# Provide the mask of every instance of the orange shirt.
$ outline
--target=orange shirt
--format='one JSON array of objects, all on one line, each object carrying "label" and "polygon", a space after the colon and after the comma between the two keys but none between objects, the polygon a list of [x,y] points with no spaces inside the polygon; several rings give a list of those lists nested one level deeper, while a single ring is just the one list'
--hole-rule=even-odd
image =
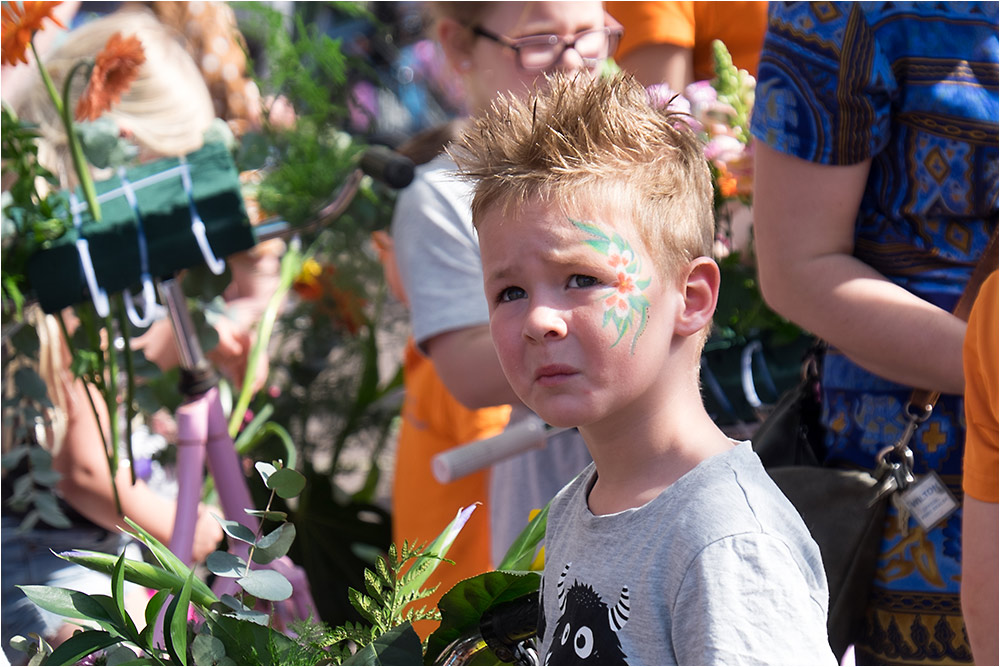
[{"label": "orange shirt", "polygon": [[695,80],[708,80],[714,76],[711,41],[717,39],[723,41],[730,52],[737,68],[746,69],[751,75],[756,75],[757,68],[767,23],[767,2],[743,1],[734,2],[678,1],[646,1],[640,2],[610,1],[605,3],[608,12],[625,27],[625,31],[616,56],[621,57],[642,44],[667,43],[693,49],[693,56]]},{"label": "orange shirt", "polygon": [[[462,444],[496,435],[503,431],[509,419],[511,406],[500,406],[472,411],[466,408],[452,396],[438,376],[432,362],[418,352],[411,338],[405,351],[404,370],[405,396],[397,448],[392,495],[393,542],[401,547],[404,540],[423,544],[433,541],[454,518],[460,508],[488,501],[488,471],[482,471],[442,485],[432,475],[431,460],[435,454]],[[432,609],[443,594],[458,581],[491,570],[489,509],[484,505],[475,511],[447,554],[456,564],[440,563],[426,586],[440,585],[434,595],[415,603],[415,607],[426,606]],[[429,624],[420,623],[416,629],[422,635],[428,634]]]},{"label": "orange shirt", "polygon": [[963,349],[963,361],[965,376],[965,411],[967,428],[964,458],[963,488],[966,494],[980,501],[998,503],[998,467],[1000,460],[998,453],[998,441],[1000,434],[998,415],[998,367],[1000,363],[998,317],[998,275],[995,270],[983,284],[970,316]]}]

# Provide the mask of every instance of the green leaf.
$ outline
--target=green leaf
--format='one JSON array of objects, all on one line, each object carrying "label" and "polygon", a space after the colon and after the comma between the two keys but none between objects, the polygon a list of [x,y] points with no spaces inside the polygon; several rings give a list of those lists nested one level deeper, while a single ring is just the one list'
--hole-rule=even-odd
[{"label": "green leaf", "polygon": [[[169,590],[176,594],[184,586],[185,578],[159,567],[144,562],[125,559],[125,578],[129,581],[145,587],[157,590]],[[57,554],[60,558],[109,575],[113,572],[116,557],[104,553],[83,551],[70,551]],[[201,579],[195,579],[192,592],[192,599],[198,607],[207,608],[219,599]]]},{"label": "green leaf", "polygon": [[280,498],[287,499],[292,498],[300,494],[305,486],[305,477],[300,473],[289,468],[282,468],[269,476],[266,481],[266,486],[270,489],[274,490]]},{"label": "green leaf", "polygon": [[246,592],[257,598],[272,601],[281,601],[289,598],[293,592],[292,586],[283,575],[273,570],[253,570],[245,577],[241,578],[237,582]]},{"label": "green leaf", "polygon": [[226,535],[232,538],[249,544],[253,544],[255,540],[254,532],[246,526],[238,522],[227,520],[213,514],[213,515],[222,528]]},{"label": "green leaf", "polygon": [[252,555],[252,561],[261,564],[266,564],[287,554],[296,536],[296,530],[293,524],[288,523],[282,525],[258,541]]},{"label": "green leaf", "polygon": [[152,596],[146,606],[144,615],[145,619],[145,626],[140,636],[140,646],[151,646],[153,633],[156,626],[156,622],[161,611],[170,594],[168,590],[160,590]]},{"label": "green leaf", "polygon": [[247,564],[243,559],[233,554],[222,551],[217,551],[210,554],[206,560],[206,566],[210,572],[218,576],[229,578],[239,578],[246,572]]},{"label": "green leaf", "polygon": [[539,543],[544,539],[547,523],[549,505],[547,504],[528,524],[508,550],[497,569],[507,571],[528,571],[535,558]]},{"label": "green leaf", "polygon": [[400,594],[405,596],[414,594],[424,586],[427,580],[443,558],[478,505],[478,503],[459,510],[455,517],[438,537],[428,546],[423,555],[414,562],[411,568],[410,572],[419,572],[419,575],[411,578],[400,588]]},{"label": "green leaf", "polygon": [[45,664],[68,665],[75,665],[91,654],[120,642],[121,638],[114,636],[107,632],[96,630],[88,630],[75,634],[58,646],[52,654],[45,660]]},{"label": "green leaf", "polygon": [[125,591],[124,592],[125,557],[124,553],[118,557],[113,570],[111,583],[112,597],[123,628],[126,630],[126,637],[134,641],[138,641],[139,635],[138,631],[133,621],[126,610],[124,605]]},{"label": "green leaf", "polygon": [[[187,565],[147,531],[126,516],[125,521],[135,532],[134,536],[147,546],[164,569],[178,576],[182,581],[187,578],[191,571]],[[213,601],[217,598],[212,594]],[[208,590],[207,585],[204,590]]]},{"label": "green leaf", "polygon": [[26,586],[18,586],[30,600],[43,609],[64,617],[76,619],[92,620],[104,626],[113,627],[118,624],[118,620],[108,613],[103,606],[93,596],[65,588],[44,586]]},{"label": "green leaf", "polygon": [[171,651],[175,659],[183,665],[187,665],[188,627],[187,617],[191,596],[192,582],[194,578],[194,573],[192,570],[179,595],[171,604],[164,621],[169,632],[165,632],[165,636],[169,637],[168,647]]},{"label": "green leaf", "polygon": [[405,623],[387,631],[362,648],[353,656],[342,663],[344,665],[417,665],[422,663],[422,648],[420,638],[409,623]]},{"label": "green leaf", "polygon": [[441,598],[438,606],[441,612],[442,620],[438,628],[428,639],[425,653],[427,664],[431,664],[455,640],[471,632],[477,631],[483,613],[495,605],[513,600],[538,590],[540,583],[540,574],[532,572],[518,574],[509,572],[492,571],[459,582]]},{"label": "green leaf", "polygon": [[192,657],[196,665],[210,665],[218,662],[226,656],[225,647],[222,641],[217,638],[207,634],[199,634],[194,639],[191,645]]}]

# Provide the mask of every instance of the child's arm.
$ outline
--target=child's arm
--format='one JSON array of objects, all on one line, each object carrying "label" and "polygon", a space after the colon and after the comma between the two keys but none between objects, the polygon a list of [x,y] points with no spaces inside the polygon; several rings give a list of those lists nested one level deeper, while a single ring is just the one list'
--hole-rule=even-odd
[{"label": "child's arm", "polygon": [[[98,525],[113,532],[126,525],[122,516],[126,516],[148,531],[158,540],[168,545],[171,539],[176,509],[175,503],[156,494],[142,480],[132,486],[130,472],[124,467],[119,468],[116,478],[123,514],[117,514],[110,473],[96,420],[83,392],[82,382],[76,380],[71,388],[65,408],[67,420],[65,437],[54,458],[54,468],[63,475],[57,487],[64,499],[81,514]],[[216,548],[223,536],[221,528],[204,506],[200,508],[194,537],[193,554],[195,561],[201,561]],[[95,403],[103,414],[103,399],[94,391]]]},{"label": "child's arm", "polygon": [[503,373],[493,345],[488,326],[482,325],[439,334],[428,340],[425,346],[438,374],[451,394],[466,407],[473,410],[497,405],[516,404],[520,402]]}]

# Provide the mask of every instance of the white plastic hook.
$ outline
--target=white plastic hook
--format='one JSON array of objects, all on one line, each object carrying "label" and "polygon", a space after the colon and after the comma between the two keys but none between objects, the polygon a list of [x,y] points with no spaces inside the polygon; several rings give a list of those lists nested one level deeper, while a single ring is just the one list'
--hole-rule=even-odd
[{"label": "white plastic hook", "polygon": [[78,201],[75,194],[70,192],[70,202],[74,226],[79,235],[75,244],[78,252],[85,280],[92,299],[93,304],[98,315],[103,318],[110,314],[110,306],[107,292],[98,285],[96,275],[89,248],[89,241],[83,236]]},{"label": "white plastic hook", "polygon": [[221,275],[225,269],[225,261],[217,257],[212,249],[208,240],[206,227],[195,206],[192,183],[190,173],[190,165],[182,156],[180,173],[183,186],[188,197],[191,220],[191,228],[206,264],[214,275]]},{"label": "white plastic hook", "polygon": [[156,290],[151,278],[148,274],[142,276],[142,291],[141,295],[143,304],[144,314],[139,314],[131,293],[127,288],[122,291],[127,315],[129,319],[136,327],[143,328],[149,327],[152,323],[164,316],[166,310],[156,300]]},{"label": "white plastic hook", "polygon": [[137,310],[131,292],[127,289],[122,290],[127,315],[132,324],[140,328],[147,328],[154,322],[164,316],[165,310],[156,302],[156,291],[149,272],[148,247],[136,196],[131,185],[126,176],[124,169],[119,169],[122,191],[127,201],[133,210],[136,220],[136,228],[138,249],[140,258],[140,278],[142,285],[142,297],[144,314],[140,315]]}]

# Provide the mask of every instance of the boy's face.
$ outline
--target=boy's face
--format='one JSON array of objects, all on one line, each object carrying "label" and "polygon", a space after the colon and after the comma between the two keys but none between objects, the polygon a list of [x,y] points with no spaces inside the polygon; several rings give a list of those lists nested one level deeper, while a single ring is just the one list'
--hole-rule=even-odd
[{"label": "boy's face", "polygon": [[478,223],[492,338],[505,374],[521,400],[551,425],[582,426],[610,419],[630,420],[641,417],[644,412],[662,409],[670,380],[670,365],[675,320],[684,302],[674,284],[664,281],[630,220],[584,210],[570,217],[556,207],[533,200],[505,217],[495,208]]}]

